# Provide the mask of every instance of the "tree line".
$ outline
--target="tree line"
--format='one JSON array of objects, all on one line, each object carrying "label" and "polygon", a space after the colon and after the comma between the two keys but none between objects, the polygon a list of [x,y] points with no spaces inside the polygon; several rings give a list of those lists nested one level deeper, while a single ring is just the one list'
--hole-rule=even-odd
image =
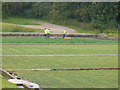
[{"label": "tree line", "polygon": [[17,15],[24,16],[32,18],[48,18],[54,21],[55,22],[60,22],[64,24],[65,25],[74,25],[79,26],[81,22],[82,23],[92,23],[92,25],[96,28],[100,29],[100,32],[106,28],[111,27],[111,28],[115,28],[117,26],[117,22],[119,22],[118,17],[118,13],[120,13],[119,9],[119,3],[117,2],[3,2],[2,5],[2,15],[4,20],[6,18],[13,15]]}]

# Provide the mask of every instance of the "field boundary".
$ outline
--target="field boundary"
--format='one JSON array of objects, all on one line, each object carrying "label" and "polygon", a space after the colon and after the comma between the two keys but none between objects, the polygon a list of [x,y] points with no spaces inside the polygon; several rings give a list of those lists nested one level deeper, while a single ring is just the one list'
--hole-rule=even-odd
[{"label": "field boundary", "polygon": [[72,55],[0,55],[1,56],[120,56],[120,54],[86,54],[74,55],[70,54]]},{"label": "field boundary", "polygon": [[63,69],[6,69],[9,70],[14,70],[27,71],[57,71],[70,70],[120,70],[120,68],[65,68]]},{"label": "field boundary", "polygon": [[120,43],[0,43],[0,44],[5,45],[113,45],[120,44]]},{"label": "field boundary", "polygon": [[[82,37],[86,38],[84,37],[97,39],[110,40],[119,40],[120,38],[106,37],[108,35],[102,34],[97,34],[83,33],[67,33],[67,37]],[[44,33],[34,32],[36,33],[26,32],[28,33],[18,32],[13,32],[15,33],[11,32],[2,32],[1,34],[0,32],[0,36],[26,36],[24,37],[31,36],[35,36],[44,37]],[[61,37],[64,35],[61,33],[53,33],[49,35],[52,37]]]}]

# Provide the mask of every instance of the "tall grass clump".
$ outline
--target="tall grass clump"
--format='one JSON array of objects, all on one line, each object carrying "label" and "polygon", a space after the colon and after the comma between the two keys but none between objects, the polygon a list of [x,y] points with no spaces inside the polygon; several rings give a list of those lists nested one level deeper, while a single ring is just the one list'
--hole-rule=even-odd
[{"label": "tall grass clump", "polygon": [[14,24],[12,24],[2,23],[2,31],[0,32],[43,32],[43,30],[41,29],[35,29],[22,26]]}]

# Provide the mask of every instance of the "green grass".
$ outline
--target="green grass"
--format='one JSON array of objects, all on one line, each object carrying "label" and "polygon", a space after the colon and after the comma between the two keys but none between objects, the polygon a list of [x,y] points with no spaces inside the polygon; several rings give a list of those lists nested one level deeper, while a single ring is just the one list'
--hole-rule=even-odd
[{"label": "green grass", "polygon": [[0,73],[0,79],[5,79],[5,77],[3,77]]},{"label": "green grass", "polygon": [[[118,71],[116,70],[98,70],[72,71],[22,71],[14,70],[21,78],[26,79],[30,81],[34,82],[38,84],[43,88],[117,88],[118,86]],[[110,67],[118,67],[118,57],[110,56],[105,56],[103,57],[97,56],[95,57],[3,57],[3,65],[5,69],[29,69],[48,68],[93,68]]]},{"label": "green grass", "polygon": [[43,32],[43,30],[41,29],[35,29],[22,26],[15,24],[1,23],[2,25],[2,31],[0,32]]},{"label": "green grass", "polygon": [[7,79],[0,74],[0,87],[1,85],[0,89],[3,88],[18,88],[18,86],[17,85],[12,83],[8,81],[7,80]]},{"label": "green grass", "polygon": [[107,68],[118,67],[118,57],[112,56],[101,56],[103,57],[99,56],[95,56],[93,57],[89,56],[85,57],[75,56],[67,57],[65,56],[61,57],[56,56],[42,57],[44,56],[40,57],[36,56],[37,57],[30,57],[32,56],[26,57],[17,57],[5,56],[5,58],[4,56],[2,60],[3,64],[3,67],[9,69],[31,69],[46,68],[53,68],[51,69],[58,68],[56,69],[62,68],[60,69],[67,68]]},{"label": "green grass", "polygon": [[70,28],[74,29],[79,33],[89,33],[94,34],[92,33],[96,34],[100,34],[99,30],[91,30],[84,28],[80,27],[82,28],[79,28],[75,26],[67,26]]},{"label": "green grass", "polygon": [[118,71],[116,70],[96,70],[92,71],[16,71],[21,77],[37,83],[38,84],[42,87],[45,88],[118,88]]},{"label": "green grass", "polygon": [[57,38],[53,39],[49,38],[37,37],[1,37],[2,39],[2,43],[105,43],[103,44],[110,43],[118,43],[118,41],[116,40],[109,40],[95,39],[81,38],[75,38],[69,39]]},{"label": "green grass", "polygon": [[105,37],[108,37],[119,38],[119,34],[109,34]]},{"label": "green grass", "polygon": [[[26,79],[32,82],[39,84],[41,87],[46,88],[118,88],[118,70],[94,70],[74,71],[22,71],[14,70],[21,78]],[[116,56],[90,56],[84,57],[79,56],[63,57],[54,56],[44,57],[46,56],[40,57],[37,56],[33,57],[30,56],[26,57],[22,56],[18,57],[14,56],[4,56],[3,59],[3,67],[6,69],[29,69],[48,68],[100,68],[105,67],[103,68],[112,67],[118,67],[118,57]],[[3,45],[2,48],[2,54],[19,55],[28,55],[26,54],[33,55],[39,55],[44,54],[42,55],[51,54],[98,54],[117,54],[118,52],[118,45]]]},{"label": "green grass", "polygon": [[118,54],[118,45],[3,45],[2,48],[2,54],[15,55],[19,54],[22,55],[27,55],[27,54],[31,55],[35,55],[48,54],[56,54],[54,55],[60,54],[64,54],[62,55],[67,54]]},{"label": "green grass", "polygon": [[15,17],[10,17],[6,19],[2,19],[2,22],[7,23],[19,24],[24,25],[39,25],[41,24],[35,23],[36,19],[28,18],[21,17],[17,16],[13,16]]},{"label": "green grass", "polygon": [[6,80],[2,80],[2,88],[19,88],[17,85],[10,82]]}]

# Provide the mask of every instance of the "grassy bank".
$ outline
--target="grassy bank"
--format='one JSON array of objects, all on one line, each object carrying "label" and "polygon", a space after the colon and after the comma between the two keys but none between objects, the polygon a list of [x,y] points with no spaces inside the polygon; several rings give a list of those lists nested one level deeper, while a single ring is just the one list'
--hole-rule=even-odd
[{"label": "grassy bank", "polygon": [[8,80],[2,80],[2,88],[20,88],[18,86],[12,83],[7,81]]},{"label": "grassy bank", "polygon": [[35,20],[36,19],[22,17],[16,16],[12,17],[8,17],[7,19],[2,19],[2,22],[7,23],[19,24],[24,25],[41,25],[39,24],[34,22]]},{"label": "grassy bank", "polygon": [[98,43],[102,44],[113,43],[118,43],[118,41],[116,40],[107,40],[95,39],[81,38],[75,38],[69,39],[57,38],[53,39],[51,38],[37,37],[2,37],[2,43]]},{"label": "grassy bank", "polygon": [[16,84],[10,83],[12,82],[7,81],[7,79],[1,75],[0,76],[1,81],[2,85],[3,86],[0,85],[1,86],[0,89],[3,88],[19,88]]},{"label": "grassy bank", "polygon": [[2,25],[2,31],[0,32],[43,32],[43,30],[41,29],[35,29],[22,26],[15,24],[1,23]]}]

